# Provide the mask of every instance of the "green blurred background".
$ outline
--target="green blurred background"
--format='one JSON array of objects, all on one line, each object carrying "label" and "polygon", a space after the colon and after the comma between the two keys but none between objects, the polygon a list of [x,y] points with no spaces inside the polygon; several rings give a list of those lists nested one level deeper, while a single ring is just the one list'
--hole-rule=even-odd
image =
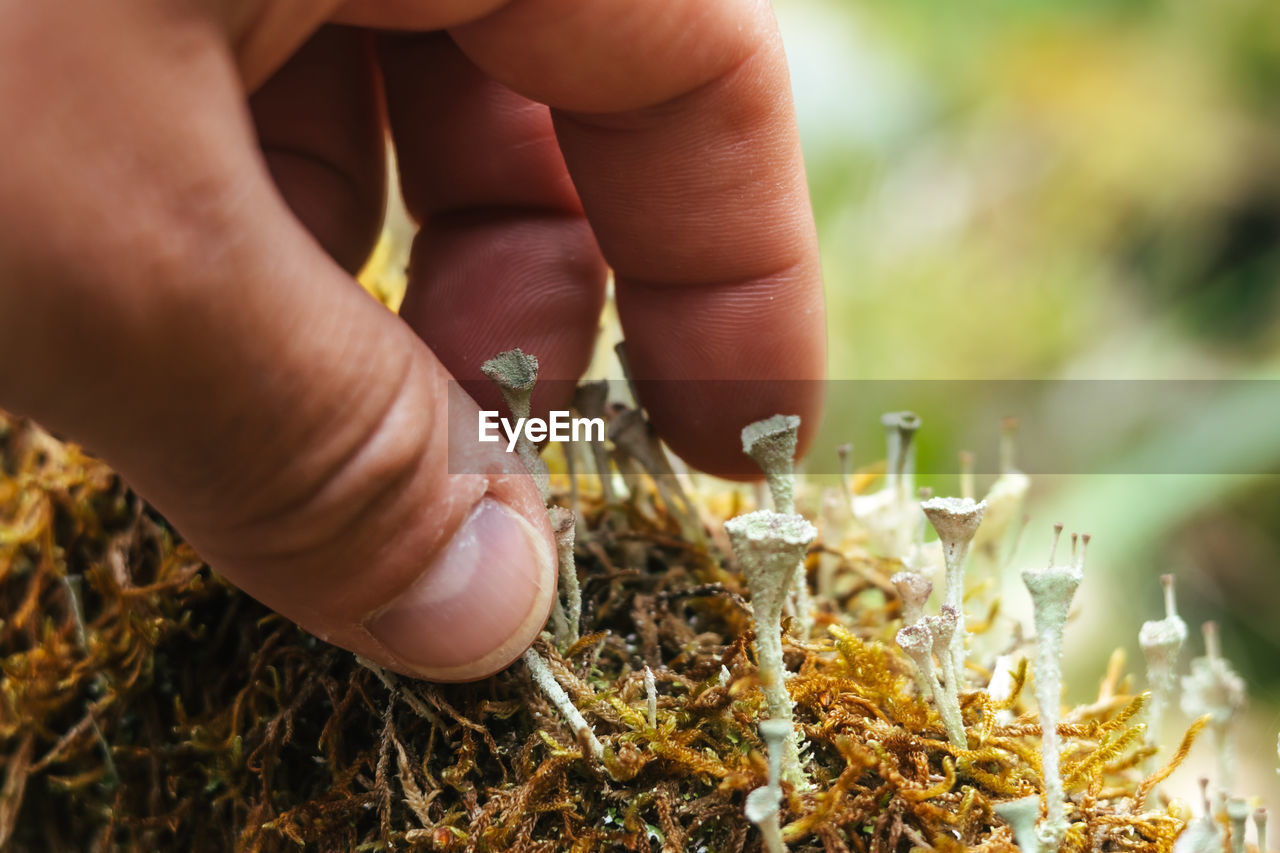
[{"label": "green blurred background", "polygon": [[[1274,0],[1073,0],[997,0],[977,3],[775,0],[790,63],[823,253],[829,305],[831,376],[840,379],[1280,379],[1280,5]],[[1280,483],[1280,403],[1269,382],[1228,401],[1239,426],[1211,444],[1237,475],[1064,475],[1035,479],[1019,566],[1044,559],[1053,520],[1095,535],[1079,618],[1068,632],[1070,700],[1089,700],[1113,647],[1125,647],[1133,672],[1145,671],[1135,637],[1142,620],[1162,617],[1158,574],[1178,575],[1181,608],[1193,631],[1184,659],[1203,653],[1197,626],[1206,618],[1220,620],[1225,652],[1251,686],[1251,708],[1239,740],[1251,763],[1243,788],[1264,796],[1276,789],[1276,733],[1280,726]],[[1114,457],[1176,458],[1200,424],[1188,417],[1136,438],[1117,436]],[[865,417],[854,399],[831,399],[816,455],[829,454]],[[925,424],[920,449],[926,461],[930,436],[961,428],[942,417]],[[941,494],[957,493],[955,476],[925,478]],[[1195,763],[1208,767],[1207,745],[1200,745]]]}]

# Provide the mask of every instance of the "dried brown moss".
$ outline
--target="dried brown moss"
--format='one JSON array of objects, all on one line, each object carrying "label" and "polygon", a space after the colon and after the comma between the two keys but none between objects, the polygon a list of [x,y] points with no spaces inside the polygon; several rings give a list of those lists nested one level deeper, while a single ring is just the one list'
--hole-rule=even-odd
[{"label": "dried brown moss", "polygon": [[[606,747],[608,769],[589,761],[520,665],[480,684],[438,687],[377,672],[298,629],[218,579],[107,467],[22,421],[0,417],[0,762],[0,837],[13,849],[353,849],[730,851],[759,849],[759,837],[741,813],[745,794],[765,781],[758,727],[763,701],[754,676],[745,591],[724,552],[682,542],[676,522],[659,513],[587,500],[583,509],[590,534],[577,544],[587,634],[562,655],[544,642],[538,648]],[[887,579],[900,565],[872,557],[856,542],[838,555],[839,601],[820,600],[827,638],[805,643],[788,636],[789,685],[806,738],[812,791],[786,793],[782,832],[793,850],[1013,849],[1011,830],[991,814],[992,803],[1040,791],[1037,723],[1016,694],[999,708],[977,689],[961,695],[970,751],[949,746],[936,712],[916,698],[908,662],[892,642],[899,608]],[[1127,693],[1115,667],[1097,702],[1066,715],[1064,775],[1073,803],[1065,850],[1168,850],[1187,818],[1151,803],[1134,815],[1130,799],[1151,789],[1137,768],[1145,754],[1135,719],[1142,700]],[[657,727],[646,721],[643,666],[657,674]],[[719,515],[739,511],[726,497]]]}]

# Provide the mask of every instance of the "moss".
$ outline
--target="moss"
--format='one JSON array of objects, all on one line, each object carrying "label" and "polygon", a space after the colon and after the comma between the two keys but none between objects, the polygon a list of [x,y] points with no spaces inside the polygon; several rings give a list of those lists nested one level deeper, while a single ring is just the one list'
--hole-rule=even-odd
[{"label": "moss", "polygon": [[[608,508],[600,496],[583,495],[576,556],[583,594],[583,636],[562,654],[547,642],[537,649],[604,745],[605,767],[588,758],[521,665],[479,684],[440,686],[394,678],[316,639],[227,585],[104,465],[23,421],[0,417],[0,761],[0,836],[13,849],[353,849],[730,851],[759,849],[760,837],[743,814],[747,793],[767,783],[767,765],[757,726],[766,713],[755,664],[745,586],[727,554],[682,539],[679,524],[653,500]],[[784,788],[781,833],[792,850],[1013,849],[1012,829],[992,814],[996,804],[1041,792],[1038,718],[1024,707],[1025,666],[1016,670],[1008,698],[998,703],[981,690],[961,690],[961,711],[970,749],[950,745],[936,711],[917,697],[910,662],[894,644],[901,609],[889,579],[903,564],[874,556],[857,536],[813,546],[808,562],[836,554],[839,600],[817,599],[819,640],[784,639],[796,720],[805,734],[811,789]],[[1131,814],[1126,800],[1156,784],[1138,769],[1147,754],[1137,722],[1142,699],[1117,693],[1118,672],[1097,702],[1064,715],[1062,776],[1071,804],[1064,849],[1168,850],[1189,816],[1152,803]],[[703,502],[704,514],[719,520],[746,510],[730,493]],[[645,666],[656,678],[656,720],[646,713]],[[66,578],[79,578],[83,636]]]}]

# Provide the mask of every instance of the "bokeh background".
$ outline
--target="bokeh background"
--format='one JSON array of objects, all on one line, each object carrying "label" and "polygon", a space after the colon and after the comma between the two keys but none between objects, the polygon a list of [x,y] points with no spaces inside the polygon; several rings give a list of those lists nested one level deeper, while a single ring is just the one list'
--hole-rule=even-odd
[{"label": "bokeh background", "polygon": [[[823,253],[829,303],[831,376],[842,379],[1280,379],[1280,7],[1274,0],[987,0],[977,3],[774,0],[788,51]],[[1193,632],[1183,659],[1203,653],[1197,626],[1206,618],[1220,621],[1225,653],[1250,684],[1250,710],[1238,731],[1247,788],[1280,808],[1276,752],[1280,707],[1280,385],[1258,381],[1229,401],[1239,429],[1225,429],[1215,442],[1184,440],[1203,425],[1188,417],[1115,439],[1112,458],[1169,458],[1175,471],[1179,452],[1219,453],[1231,475],[1125,475],[1078,471],[1035,479],[1028,510],[1033,518],[1017,558],[1027,565],[1044,559],[1054,520],[1095,536],[1079,614],[1068,635],[1069,700],[1090,699],[1113,647],[1126,648],[1140,688],[1145,667],[1135,638],[1141,621],[1162,616],[1158,575],[1178,575],[1180,607]],[[866,418],[854,399],[832,399],[815,455],[828,454]],[[920,450],[927,461],[930,436],[963,428],[942,415],[924,425]],[[924,478],[942,494],[957,493],[954,475]],[[1206,739],[1194,755],[1200,769],[1212,766]]]}]

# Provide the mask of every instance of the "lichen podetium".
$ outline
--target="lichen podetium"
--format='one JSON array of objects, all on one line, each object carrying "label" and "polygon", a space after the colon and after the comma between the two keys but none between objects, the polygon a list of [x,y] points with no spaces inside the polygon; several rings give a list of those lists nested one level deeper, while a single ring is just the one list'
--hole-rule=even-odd
[{"label": "lichen podetium", "polygon": [[[919,691],[913,665],[895,642],[903,607],[890,580],[903,561],[872,551],[852,519],[810,548],[809,562],[831,555],[830,595],[814,597],[812,636],[782,631],[782,656],[806,784],[772,786],[760,724],[768,715],[754,648],[749,590],[725,544],[722,523],[756,508],[729,489],[690,491],[702,520],[705,545],[689,541],[650,480],[610,483],[610,500],[590,485],[577,489],[581,525],[574,547],[582,595],[582,636],[563,650],[544,638],[535,646],[547,672],[592,729],[600,750],[578,738],[520,665],[479,684],[440,686],[394,677],[314,638],[221,581],[156,513],[140,502],[106,466],[19,419],[0,418],[0,759],[0,845],[14,850],[129,849],[568,851],[759,851],[762,837],[743,811],[750,791],[778,788],[780,840],[790,851],[1014,850],[1014,830],[998,813],[1036,820],[1035,798],[1042,798],[1039,719],[1030,700],[1025,662],[1002,668],[1003,688],[987,694],[978,650],[1008,643],[974,643],[968,681],[957,673],[959,728],[949,741],[940,713]],[[1153,793],[1165,766],[1186,752],[1161,751],[1147,776],[1140,697],[1118,692],[1115,679],[1101,700],[1061,714],[1062,849],[1170,850],[1191,817]],[[811,519],[820,501],[805,482],[796,482],[796,506]],[[570,493],[564,472],[552,471],[552,501],[566,502]],[[64,578],[79,578],[81,619]],[[981,601],[962,601],[978,618]],[[971,629],[996,630],[974,617]]]}]

